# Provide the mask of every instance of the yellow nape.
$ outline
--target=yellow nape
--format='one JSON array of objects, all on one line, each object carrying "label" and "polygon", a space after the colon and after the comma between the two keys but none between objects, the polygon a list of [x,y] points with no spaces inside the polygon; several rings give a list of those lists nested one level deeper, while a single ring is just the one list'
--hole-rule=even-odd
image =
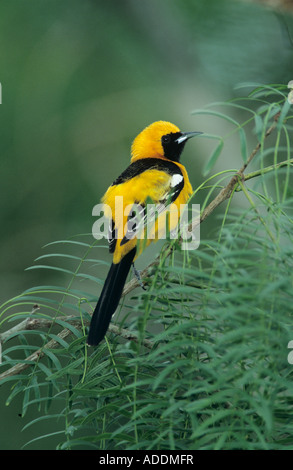
[{"label": "yellow nape", "polygon": [[164,158],[164,151],[162,146],[161,141],[162,136],[167,134],[180,132],[180,129],[175,125],[169,122],[165,121],[158,121],[151,124],[147,127],[137,136],[133,142],[131,150],[131,156],[132,154],[131,162],[144,158]]}]

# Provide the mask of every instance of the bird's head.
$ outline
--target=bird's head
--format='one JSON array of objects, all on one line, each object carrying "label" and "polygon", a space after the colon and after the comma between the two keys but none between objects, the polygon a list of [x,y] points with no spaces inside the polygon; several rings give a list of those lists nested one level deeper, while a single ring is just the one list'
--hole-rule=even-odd
[{"label": "bird's head", "polygon": [[134,139],[131,150],[132,159],[130,160],[133,162],[139,159],[146,158],[166,158],[166,159],[178,162],[186,141],[193,136],[201,134],[201,132],[188,132],[184,133],[175,125],[169,122],[163,121],[157,121],[147,127]]}]

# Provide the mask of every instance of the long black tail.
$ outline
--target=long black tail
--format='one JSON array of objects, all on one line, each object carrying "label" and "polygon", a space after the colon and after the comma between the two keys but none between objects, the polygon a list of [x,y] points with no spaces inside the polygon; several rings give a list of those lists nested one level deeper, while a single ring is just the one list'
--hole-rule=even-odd
[{"label": "long black tail", "polygon": [[106,279],[98,302],[92,316],[89,333],[87,340],[87,345],[95,346],[103,339],[107,331],[111,318],[117,307],[132,263],[136,253],[136,248],[134,248],[127,254],[126,254],[118,264],[112,264],[109,271]]}]

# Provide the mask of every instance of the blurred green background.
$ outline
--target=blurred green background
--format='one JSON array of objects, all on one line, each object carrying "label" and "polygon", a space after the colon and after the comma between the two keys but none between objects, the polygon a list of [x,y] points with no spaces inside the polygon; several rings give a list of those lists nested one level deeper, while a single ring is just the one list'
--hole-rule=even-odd
[{"label": "blurred green background", "polygon": [[[2,85],[2,103],[0,107],[1,137],[1,235],[1,284],[0,299],[4,301],[33,285],[56,281],[56,272],[24,271],[41,254],[43,245],[81,233],[89,233],[93,224],[92,209],[109,185],[129,163],[130,146],[134,137],[150,122],[161,119],[173,122],[185,131],[198,130],[222,135],[226,126],[219,120],[191,115],[192,111],[214,101],[219,101],[237,96],[234,88],[239,82],[286,83],[293,78],[293,46],[290,37],[293,33],[293,23],[290,11],[274,11],[256,3],[233,0],[149,0],[144,2],[135,0],[12,0],[0,3],[0,81]],[[28,433],[19,433],[25,421],[18,417],[18,401],[7,409],[4,404],[7,387],[0,388],[0,449],[20,448],[29,438]],[[183,158],[195,187],[202,180],[201,170],[214,143],[199,138],[186,148]],[[218,165],[219,169],[240,167],[241,159],[235,141],[235,151],[225,152]],[[41,441],[40,448],[50,448],[54,443]]]}]

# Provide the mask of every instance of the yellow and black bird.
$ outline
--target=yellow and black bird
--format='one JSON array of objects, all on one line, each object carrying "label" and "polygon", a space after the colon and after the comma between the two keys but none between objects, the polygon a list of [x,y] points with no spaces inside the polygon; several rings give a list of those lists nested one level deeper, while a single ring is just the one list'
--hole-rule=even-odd
[{"label": "yellow and black bird", "polygon": [[[109,188],[102,199],[105,216],[109,218],[109,249],[113,256],[113,261],[106,279],[98,302],[92,316],[87,342],[90,345],[95,346],[104,338],[113,314],[117,307],[131,266],[141,251],[138,235],[134,229],[133,216],[132,207],[137,206],[144,212],[149,201],[156,205],[160,214],[167,212],[170,202],[179,208],[181,204],[185,204],[192,193],[192,188],[185,167],[179,162],[181,153],[188,139],[202,132],[181,132],[178,127],[167,121],[157,121],[145,128],[134,140],[131,149],[131,163],[128,167],[113,183]],[[158,219],[154,224],[155,236],[147,238],[145,246],[161,237],[158,228]],[[170,217],[168,221],[170,231],[178,221]],[[122,210],[117,210],[117,196],[122,202]],[[145,211],[142,215],[142,220],[145,216]],[[130,227],[125,233],[125,227]]]}]

